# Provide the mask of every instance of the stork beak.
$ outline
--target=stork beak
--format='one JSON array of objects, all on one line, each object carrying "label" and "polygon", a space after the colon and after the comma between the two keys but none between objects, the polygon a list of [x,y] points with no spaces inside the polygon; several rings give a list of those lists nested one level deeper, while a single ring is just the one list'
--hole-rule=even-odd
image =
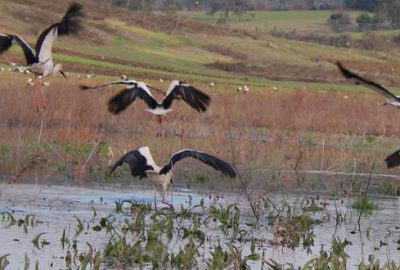
[{"label": "stork beak", "polygon": [[67,77],[65,73],[61,70],[59,71],[64,78],[67,79]]}]

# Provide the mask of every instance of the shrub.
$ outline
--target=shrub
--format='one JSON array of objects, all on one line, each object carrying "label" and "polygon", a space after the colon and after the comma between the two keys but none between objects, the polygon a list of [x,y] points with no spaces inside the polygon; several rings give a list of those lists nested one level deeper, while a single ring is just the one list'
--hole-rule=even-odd
[{"label": "shrub", "polygon": [[365,13],[360,14],[356,19],[356,23],[358,24],[360,31],[377,29],[376,28],[377,26],[377,21],[375,17],[370,15],[370,14],[365,12]]},{"label": "shrub", "polygon": [[333,31],[338,32],[344,31],[346,27],[351,24],[351,20],[350,16],[346,13],[341,12],[339,13],[334,13],[330,15],[327,22],[330,26]]}]

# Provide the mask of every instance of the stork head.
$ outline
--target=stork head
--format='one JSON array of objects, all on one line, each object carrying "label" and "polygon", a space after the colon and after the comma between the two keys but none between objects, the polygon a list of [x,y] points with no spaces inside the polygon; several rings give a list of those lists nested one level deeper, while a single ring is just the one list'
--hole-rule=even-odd
[{"label": "stork head", "polygon": [[67,79],[67,77],[65,73],[63,72],[62,68],[62,64],[56,64],[54,68],[53,74],[54,72],[54,74],[59,73],[66,79]]}]

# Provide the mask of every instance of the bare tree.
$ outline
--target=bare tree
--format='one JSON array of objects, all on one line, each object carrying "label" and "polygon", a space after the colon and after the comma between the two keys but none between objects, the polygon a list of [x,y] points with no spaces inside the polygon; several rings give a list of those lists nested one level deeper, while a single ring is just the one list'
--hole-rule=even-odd
[{"label": "bare tree", "polygon": [[252,0],[212,0],[210,4],[211,4],[209,13],[207,14],[213,15],[217,12],[219,11],[223,12],[222,21],[225,25],[228,21],[231,12],[238,14],[240,14],[253,9],[253,7]]}]

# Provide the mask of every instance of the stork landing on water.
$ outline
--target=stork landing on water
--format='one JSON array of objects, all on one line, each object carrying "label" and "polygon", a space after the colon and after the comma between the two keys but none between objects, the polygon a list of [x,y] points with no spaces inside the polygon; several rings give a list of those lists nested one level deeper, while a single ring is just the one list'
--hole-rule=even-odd
[{"label": "stork landing on water", "polygon": [[140,179],[149,177],[150,179],[156,186],[161,193],[162,199],[162,203],[172,208],[172,205],[165,200],[165,194],[172,181],[174,164],[187,157],[192,157],[208,165],[221,172],[226,176],[233,178],[236,177],[236,173],[230,164],[216,157],[206,153],[189,149],[185,149],[173,154],[167,164],[162,167],[157,166],[150,152],[149,147],[144,146],[127,153],[123,156],[114,164],[110,170],[110,174],[118,167],[126,163],[129,165],[132,176],[141,178]]},{"label": "stork landing on water", "polygon": [[336,63],[344,77],[353,81],[357,84],[362,85],[375,91],[383,95],[387,98],[385,103],[383,104],[386,105],[391,105],[400,108],[400,95],[395,95],[385,88],[379,84],[372,81],[366,79],[354,73],[347,69],[339,62]]},{"label": "stork landing on water", "polygon": [[160,102],[156,101],[148,87],[152,88],[145,83],[140,81],[130,80],[124,80],[107,83],[102,85],[91,87],[83,85],[80,86],[82,90],[102,88],[108,86],[119,85],[119,84],[127,86],[121,91],[109,100],[108,107],[110,113],[117,114],[123,111],[138,97],[144,101],[149,108],[148,111],[156,116],[157,124],[157,136],[162,136],[162,121],[164,116],[168,113],[172,111],[171,106],[175,99],[181,99],[198,112],[205,112],[210,102],[210,97],[206,94],[187,83],[177,80],[173,80],[164,96],[164,99]]}]

